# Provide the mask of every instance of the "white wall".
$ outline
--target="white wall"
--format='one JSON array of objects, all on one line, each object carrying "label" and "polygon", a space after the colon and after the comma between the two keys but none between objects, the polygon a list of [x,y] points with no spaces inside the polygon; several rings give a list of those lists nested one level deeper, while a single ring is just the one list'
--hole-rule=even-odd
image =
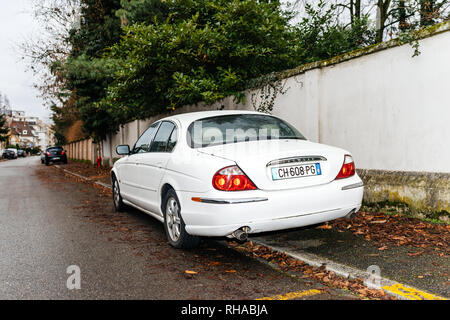
[{"label": "white wall", "polygon": [[342,147],[352,152],[358,168],[407,171],[450,172],[450,33],[448,31],[420,41],[420,55],[412,58],[413,49],[408,45],[387,49],[327,67],[309,70],[302,74],[288,79],[286,84],[290,87],[289,91],[276,100],[273,114],[281,117],[292,123],[311,140]]}]

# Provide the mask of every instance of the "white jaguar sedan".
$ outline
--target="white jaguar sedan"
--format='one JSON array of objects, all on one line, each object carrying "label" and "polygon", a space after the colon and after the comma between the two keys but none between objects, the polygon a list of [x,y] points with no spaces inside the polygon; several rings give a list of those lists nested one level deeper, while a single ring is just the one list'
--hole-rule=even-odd
[{"label": "white jaguar sedan", "polygon": [[360,208],[363,194],[363,183],[356,173],[353,159],[349,152],[338,148],[308,141],[296,128],[279,118],[258,112],[242,111],[208,111],[174,115],[155,122],[142,134],[131,150],[128,145],[119,145],[116,149],[117,154],[125,156],[115,163],[111,173],[114,205],[117,211],[122,211],[126,204],[135,207],[163,222],[168,240],[173,247],[186,248],[198,245],[200,236],[226,236],[245,240],[249,234],[313,225],[343,217],[350,217]]}]

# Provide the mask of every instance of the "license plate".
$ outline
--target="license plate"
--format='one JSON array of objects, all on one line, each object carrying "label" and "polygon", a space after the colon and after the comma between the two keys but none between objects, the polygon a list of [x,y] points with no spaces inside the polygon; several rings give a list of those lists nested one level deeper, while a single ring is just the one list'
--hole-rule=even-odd
[{"label": "license plate", "polygon": [[272,180],[280,180],[294,178],[321,175],[321,170],[320,163],[315,163],[311,164],[307,164],[288,166],[271,168],[272,174]]},{"label": "license plate", "polygon": [[59,160],[61,158],[57,157],[53,157],[53,160]]}]

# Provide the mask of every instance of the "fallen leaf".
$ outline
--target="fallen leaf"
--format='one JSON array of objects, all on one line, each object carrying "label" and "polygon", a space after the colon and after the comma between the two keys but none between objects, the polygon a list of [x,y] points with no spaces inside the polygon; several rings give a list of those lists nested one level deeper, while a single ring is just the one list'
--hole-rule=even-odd
[{"label": "fallen leaf", "polygon": [[387,250],[389,248],[387,246],[383,246],[377,249],[381,251],[383,250]]},{"label": "fallen leaf", "polygon": [[189,270],[185,270],[185,273],[188,274],[195,275],[199,273],[194,271]]},{"label": "fallen leaf", "polygon": [[413,253],[409,252],[408,251],[408,256],[418,256],[424,253],[424,251],[420,251],[416,252]]}]

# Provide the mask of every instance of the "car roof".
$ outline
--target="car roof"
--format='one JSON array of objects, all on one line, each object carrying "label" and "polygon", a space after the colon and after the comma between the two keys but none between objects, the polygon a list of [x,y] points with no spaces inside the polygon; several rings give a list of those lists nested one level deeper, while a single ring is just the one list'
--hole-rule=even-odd
[{"label": "car roof", "polygon": [[171,120],[175,119],[179,121],[184,124],[189,124],[197,120],[210,117],[227,115],[244,114],[254,114],[267,115],[267,114],[255,111],[243,110],[216,110],[212,111],[201,111],[185,113],[182,113],[163,118],[159,120]]}]

